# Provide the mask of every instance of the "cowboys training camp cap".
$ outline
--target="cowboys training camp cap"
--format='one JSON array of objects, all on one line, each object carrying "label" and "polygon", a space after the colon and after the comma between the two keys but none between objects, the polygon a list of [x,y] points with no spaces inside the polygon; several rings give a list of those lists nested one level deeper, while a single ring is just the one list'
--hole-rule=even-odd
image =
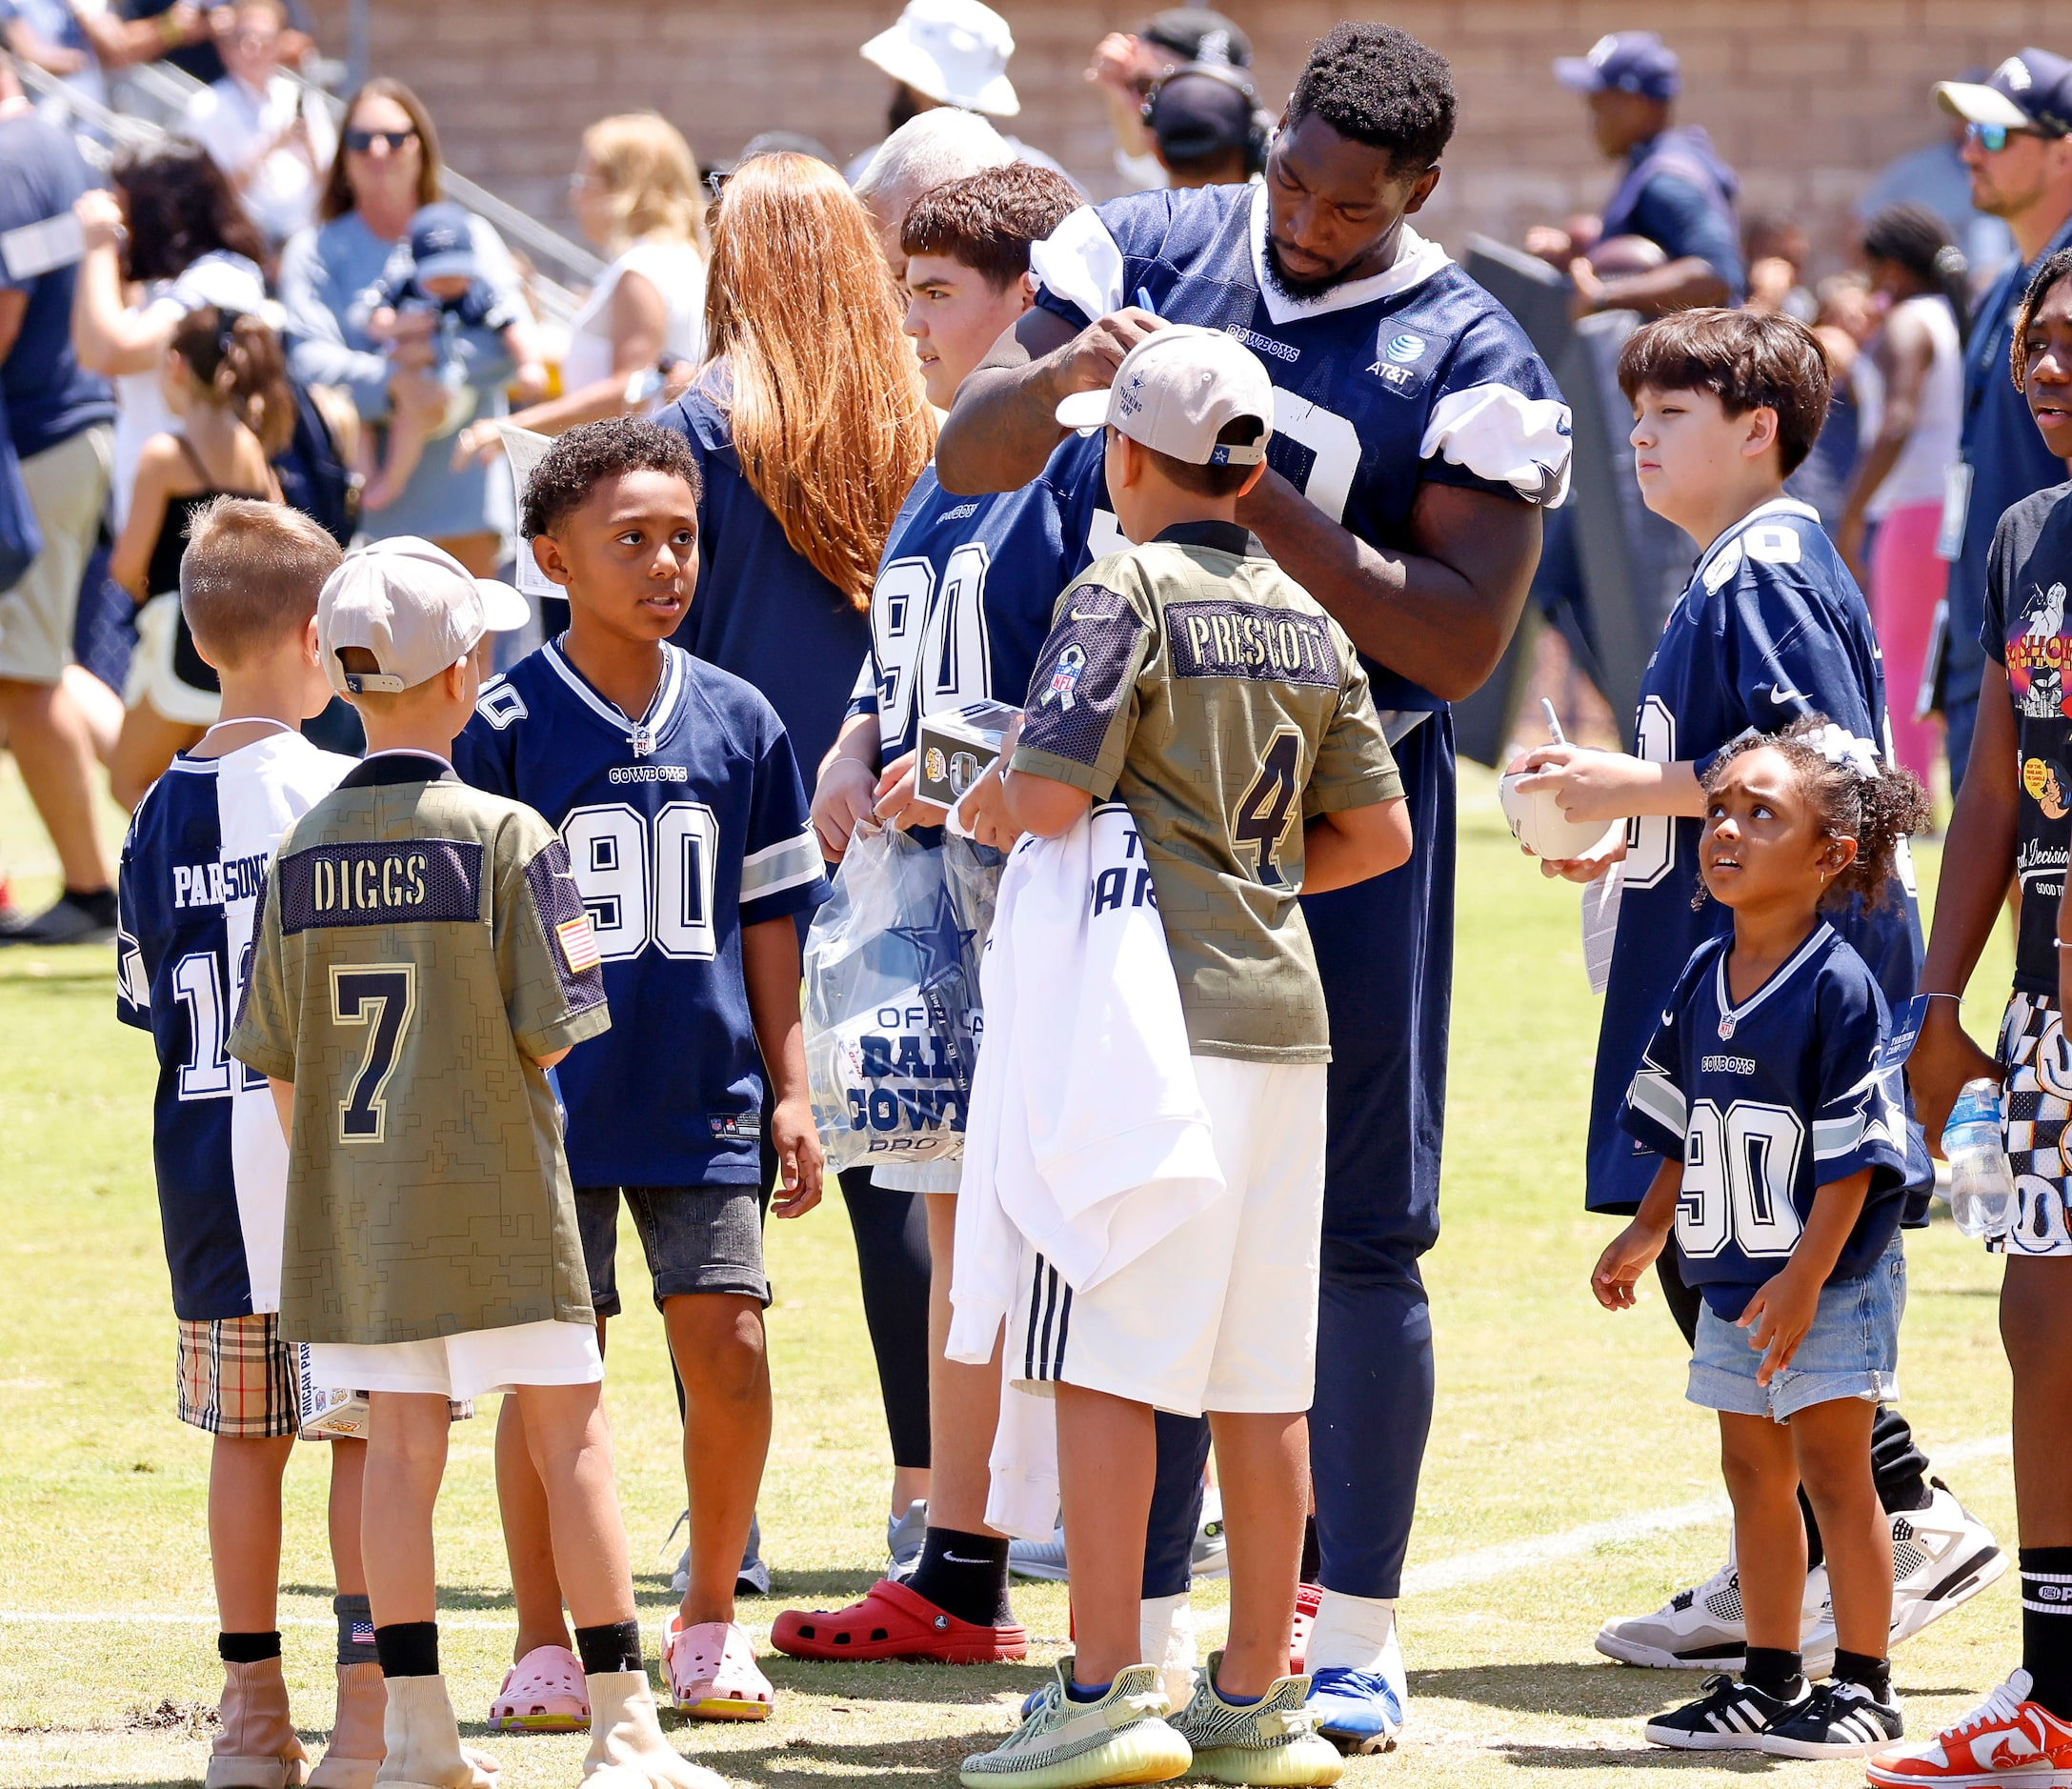
[{"label": "cowboys training camp cap", "polygon": [[1985,83],[1952,81],[1938,83],[1932,90],[1940,108],[1966,122],[2038,132],[2048,137],[2072,136],[2072,62],[2042,49],[2025,48],[2001,64]]},{"label": "cowboys training camp cap", "polygon": [[[331,685],[338,693],[400,693],[433,678],[470,653],[485,633],[509,631],[525,625],[532,613],[526,598],[512,586],[473,576],[457,560],[427,539],[405,535],[373,542],[349,553],[322,586],[317,608],[320,653]],[[379,670],[373,673],[348,673],[337,655],[348,647],[371,652]]]},{"label": "cowboys training camp cap", "polygon": [[1584,57],[1559,57],[1552,64],[1556,79],[1565,88],[1584,93],[1615,90],[1663,102],[1676,97],[1680,89],[1680,60],[1654,31],[1621,31],[1601,36]]},{"label": "cowboys training camp cap", "polygon": [[[1110,425],[1147,447],[1192,464],[1249,466],[1264,460],[1274,414],[1274,390],[1263,365],[1251,351],[1227,333],[1197,326],[1175,324],[1162,328],[1128,352],[1107,391],[1071,393],[1056,406],[1056,420],[1063,427],[1087,432]],[[1246,445],[1219,443],[1217,437],[1226,426],[1241,417],[1255,417],[1262,427],[1257,442]]]}]

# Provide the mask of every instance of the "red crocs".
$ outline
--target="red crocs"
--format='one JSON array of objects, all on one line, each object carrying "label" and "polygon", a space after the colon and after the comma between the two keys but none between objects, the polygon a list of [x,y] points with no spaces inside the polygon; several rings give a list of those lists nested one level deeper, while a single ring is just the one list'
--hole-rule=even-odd
[{"label": "red crocs", "polygon": [[859,1602],[835,1612],[786,1612],[778,1616],[770,1634],[773,1646],[786,1655],[805,1659],[907,1659],[959,1664],[1015,1661],[1027,1658],[1027,1630],[1017,1622],[993,1626],[964,1622],[899,1583],[881,1578]]}]

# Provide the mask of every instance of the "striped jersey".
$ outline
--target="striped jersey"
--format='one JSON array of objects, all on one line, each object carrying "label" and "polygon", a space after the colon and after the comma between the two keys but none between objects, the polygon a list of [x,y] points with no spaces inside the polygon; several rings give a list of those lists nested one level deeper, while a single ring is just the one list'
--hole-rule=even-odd
[{"label": "striped jersey", "polygon": [[1872,1170],[1869,1194],[1829,1279],[1861,1277],[1879,1260],[1899,1224],[1909,1176],[1906,1109],[1899,1066],[1883,1060],[1892,1022],[1878,982],[1855,949],[1823,920],[1787,962],[1738,1004],[1731,998],[1727,966],[1732,935],[1714,936],[1698,947],[1665,1005],[1631,1086],[1623,1116],[1624,1127],[1651,1155],[1681,1160],[1682,1177],[1675,1232],[1683,1277],[1722,1318],[1738,1320],[1754,1292],[1779,1272],[1793,1254],[1820,1187]]},{"label": "striped jersey", "polygon": [[462,785],[443,759],[413,751],[372,754],[286,832],[266,881],[231,1054],[259,1074],[294,1083],[280,1299],[282,1337],[292,1341],[378,1345],[553,1320],[589,1323],[593,1316],[553,1089],[538,1060],[607,1029],[610,1019],[593,938],[559,837],[531,808]]},{"label": "striped jersey", "polygon": [[176,756],[137,807],[122,852],[119,884],[117,1017],[151,1033],[160,1066],[153,1109],[153,1156],[175,1314],[185,1320],[212,1320],[278,1310],[287,1151],[266,1079],[231,1057],[226,1047],[246,973],[258,896],[272,854],[285,828],[334,787],[354,764],[286,729],[217,758]]},{"label": "striped jersey", "polygon": [[747,996],[740,941],[743,927],[811,913],[829,892],[788,734],[772,705],[750,683],[665,642],[660,683],[646,714],[634,720],[596,692],[555,640],[486,687],[454,752],[464,780],[534,807],[563,836],[579,897],[590,917],[614,1021],[609,1032],[578,1047],[556,1072],[568,1114],[567,1151],[577,1186],[756,1184],[765,1082]]}]

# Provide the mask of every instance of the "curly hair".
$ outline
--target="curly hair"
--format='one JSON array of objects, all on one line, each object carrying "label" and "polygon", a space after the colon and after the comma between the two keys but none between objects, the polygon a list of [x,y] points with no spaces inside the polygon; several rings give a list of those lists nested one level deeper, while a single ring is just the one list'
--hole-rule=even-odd
[{"label": "curly hair", "polygon": [[123,266],[126,277],[144,282],[175,278],[204,253],[228,251],[261,264],[266,258],[265,245],[230,183],[208,152],[197,145],[172,141],[148,151],[126,150],[116,156],[109,175],[121,200],[128,229]]},{"label": "curly hair", "polygon": [[524,490],[520,533],[527,539],[553,533],[603,480],[636,471],[654,471],[682,478],[697,499],[702,498],[702,483],[696,459],[685,437],[645,417],[616,416],[579,425],[555,439],[532,472]]},{"label": "curly hair", "polygon": [[2027,380],[2027,335],[2037,312],[2053,287],[2072,274],[2072,247],[2056,251],[2040,264],[2024,291],[2015,317],[2010,349],[2011,375],[2017,390],[2025,392]]},{"label": "curly hair", "polygon": [[1745,735],[1723,748],[1708,769],[1702,786],[1708,798],[1719,786],[1728,766],[1749,752],[1766,748],[1779,751],[1795,769],[1799,787],[1812,805],[1822,837],[1854,839],[1859,847],[1854,860],[1830,882],[1822,896],[1822,906],[1840,905],[1860,896],[1867,908],[1880,905],[1897,875],[1896,859],[1901,840],[1926,829],[1930,820],[1929,797],[1919,778],[1903,768],[1881,762],[1875,774],[1865,775],[1849,764],[1831,761],[1817,743],[1830,725],[1824,714],[1808,714],[1773,734]]},{"label": "curly hair", "polygon": [[1445,58],[1399,29],[1378,23],[1341,22],[1316,44],[1284,110],[1283,127],[1290,131],[1311,113],[1339,134],[1389,153],[1393,171],[1407,172],[1431,168],[1444,151],[1455,129],[1456,100],[1450,67]]}]

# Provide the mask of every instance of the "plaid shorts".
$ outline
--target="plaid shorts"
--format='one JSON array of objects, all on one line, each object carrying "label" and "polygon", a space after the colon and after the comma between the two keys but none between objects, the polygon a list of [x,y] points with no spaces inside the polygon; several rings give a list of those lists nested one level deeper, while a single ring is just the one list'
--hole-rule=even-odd
[{"label": "plaid shorts", "polygon": [[261,1314],[216,1320],[178,1320],[177,1396],[179,1420],[208,1432],[235,1438],[268,1438],[293,1436],[299,1425],[299,1397],[293,1350],[280,1338],[278,1314]]},{"label": "plaid shorts", "polygon": [[2042,995],[2017,991],[2006,1007],[1999,1056],[2007,1072],[2002,1099],[2004,1144],[2017,1193],[2018,1216],[2012,1232],[1988,1243],[1995,1252],[2037,1256],[2072,1256],[2072,1187],[2068,1187],[2067,1131],[2072,1124],[2072,1053],[2054,1003]]}]

